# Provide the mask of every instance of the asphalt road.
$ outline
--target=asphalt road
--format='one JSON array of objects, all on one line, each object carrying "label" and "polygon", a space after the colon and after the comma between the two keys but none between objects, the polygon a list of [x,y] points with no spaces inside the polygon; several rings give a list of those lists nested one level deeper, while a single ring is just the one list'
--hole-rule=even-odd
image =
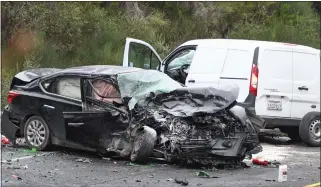
[{"label": "asphalt road", "polygon": [[[95,187],[102,186],[147,186],[171,187],[182,186],[179,184],[175,183],[174,179],[185,179],[189,182],[188,186],[214,187],[227,186],[253,187],[260,186],[268,187],[273,186],[290,186],[297,187],[320,182],[320,148],[307,147],[304,143],[293,143],[286,137],[272,137],[267,133],[262,137],[263,152],[253,156],[259,158],[264,158],[271,161],[276,160],[288,166],[288,181],[281,183],[277,182],[278,168],[253,165],[249,168],[227,169],[214,170],[203,168],[188,168],[185,166],[170,165],[157,162],[152,162],[147,165],[131,165],[128,161],[116,159],[104,159],[100,156],[92,153],[58,147],[46,152],[41,152],[33,153],[29,151],[24,147],[15,148],[7,147],[2,147],[2,163],[1,167],[2,171],[1,180],[2,186],[91,186]],[[206,171],[210,176],[216,178],[200,178],[194,173],[202,170]],[[90,160],[88,162],[77,162],[78,158]],[[16,158],[20,158],[17,162]]]}]

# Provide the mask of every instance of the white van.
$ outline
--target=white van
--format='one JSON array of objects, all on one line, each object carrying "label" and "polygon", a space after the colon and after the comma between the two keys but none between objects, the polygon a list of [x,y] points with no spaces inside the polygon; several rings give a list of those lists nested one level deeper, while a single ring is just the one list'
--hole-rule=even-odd
[{"label": "white van", "polygon": [[145,42],[137,39],[127,38],[124,53],[123,66],[131,66],[149,69],[158,69],[178,81],[187,86],[211,86],[220,87],[225,85],[234,84],[239,86],[240,90],[239,96],[237,102],[253,111],[268,122],[266,128],[278,128],[283,132],[287,133],[291,139],[296,140],[301,139],[309,145],[314,146],[320,146],[320,50],[305,46],[300,45],[272,42],[246,40],[224,39],[205,39],[188,41],[178,47],[163,60],[161,59],[152,46]]}]

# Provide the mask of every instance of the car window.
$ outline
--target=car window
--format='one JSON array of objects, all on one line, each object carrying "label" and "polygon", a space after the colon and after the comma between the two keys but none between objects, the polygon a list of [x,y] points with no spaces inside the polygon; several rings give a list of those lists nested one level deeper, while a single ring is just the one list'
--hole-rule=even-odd
[{"label": "car window", "polygon": [[93,81],[92,82],[92,86],[91,93],[86,94],[89,95],[93,98],[99,100],[101,100],[105,102],[109,102],[111,103],[115,101],[115,102],[120,103],[122,102],[120,93],[118,89],[112,84],[109,82],[105,80],[98,79]]},{"label": "car window", "polygon": [[47,80],[41,83],[43,88],[46,90],[44,91],[62,96],[68,97],[76,99],[81,100],[81,94],[80,81],[80,77],[67,76],[65,77],[59,77]]},{"label": "car window", "polygon": [[194,56],[195,50],[196,49],[185,49],[175,54],[174,57],[172,57],[168,63],[167,70],[169,70],[180,67],[183,65],[187,64],[191,64]]},{"label": "car window", "polygon": [[144,69],[156,69],[160,63],[159,59],[156,56],[151,49],[144,45],[136,43],[131,43],[130,45],[129,58],[128,56],[129,62],[129,66],[134,67],[136,67]]}]

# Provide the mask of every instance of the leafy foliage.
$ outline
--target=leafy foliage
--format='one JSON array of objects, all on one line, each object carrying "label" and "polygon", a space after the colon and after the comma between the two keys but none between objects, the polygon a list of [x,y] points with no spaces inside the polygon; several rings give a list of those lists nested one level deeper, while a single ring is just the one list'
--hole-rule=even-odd
[{"label": "leafy foliage", "polygon": [[20,2],[1,2],[2,76],[2,95],[5,96],[10,82],[14,74],[24,69],[42,67],[67,67],[79,65],[100,64],[115,64],[120,65],[122,59],[125,37],[131,37],[141,39],[152,44],[163,58],[166,55],[178,45],[188,40],[204,38],[236,38],[285,42],[301,44],[319,48],[320,42],[320,2],[198,2],[162,2],[158,1],[152,2],[129,2],[123,1],[115,2]]}]

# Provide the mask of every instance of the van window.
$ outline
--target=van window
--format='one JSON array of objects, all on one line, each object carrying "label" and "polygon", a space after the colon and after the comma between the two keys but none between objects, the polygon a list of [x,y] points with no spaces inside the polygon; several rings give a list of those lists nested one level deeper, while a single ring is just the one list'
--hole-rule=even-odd
[{"label": "van window", "polygon": [[315,54],[304,53],[294,52],[293,55],[293,76],[295,81],[312,81],[320,78],[320,70],[318,64],[320,61],[317,55]]},{"label": "van window", "polygon": [[245,50],[229,49],[225,60],[223,71],[221,75],[221,77],[230,78],[249,78],[251,71],[251,66],[253,62],[253,53],[249,53],[251,52]]},{"label": "van window", "polygon": [[168,63],[167,71],[168,70],[174,69],[180,67],[183,65],[188,64],[190,65],[192,62],[194,56],[195,50],[196,49],[185,49],[175,54],[175,56],[171,58],[171,59]]},{"label": "van window", "polygon": [[292,52],[286,51],[269,50],[265,50],[263,53],[262,62],[260,60],[259,65],[259,75],[260,79],[265,79],[271,82],[276,81],[280,81],[284,82],[284,81],[288,82],[292,82]]}]

